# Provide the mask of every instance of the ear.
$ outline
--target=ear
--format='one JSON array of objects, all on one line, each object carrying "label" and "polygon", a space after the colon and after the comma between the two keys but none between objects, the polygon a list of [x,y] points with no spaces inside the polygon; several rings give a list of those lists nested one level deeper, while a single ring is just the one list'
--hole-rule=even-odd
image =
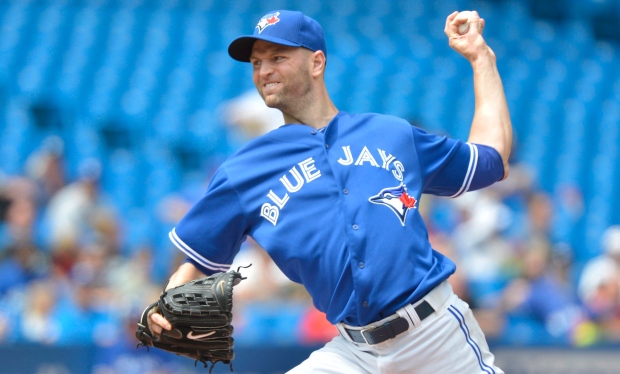
[{"label": "ear", "polygon": [[312,75],[313,77],[317,77],[321,76],[324,72],[326,63],[326,58],[323,52],[319,50],[319,51],[314,52],[312,58]]}]

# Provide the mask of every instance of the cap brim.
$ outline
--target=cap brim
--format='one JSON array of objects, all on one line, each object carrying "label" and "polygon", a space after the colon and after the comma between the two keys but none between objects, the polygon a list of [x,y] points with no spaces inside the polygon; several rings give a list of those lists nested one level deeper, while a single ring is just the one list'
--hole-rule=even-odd
[{"label": "cap brim", "polygon": [[269,36],[256,36],[243,36],[236,39],[229,45],[228,52],[230,56],[234,59],[238,61],[245,62],[250,62],[250,57],[254,43],[258,40],[262,40],[270,42],[277,44],[289,46],[294,47],[301,47],[300,44],[291,42],[287,40],[281,38]]}]

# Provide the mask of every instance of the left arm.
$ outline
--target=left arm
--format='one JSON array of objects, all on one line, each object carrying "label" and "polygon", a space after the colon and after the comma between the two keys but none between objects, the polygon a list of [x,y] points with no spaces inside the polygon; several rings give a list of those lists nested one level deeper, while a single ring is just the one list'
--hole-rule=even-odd
[{"label": "left arm", "polygon": [[[445,31],[449,39],[450,46],[466,58],[472,66],[474,78],[475,110],[469,136],[468,142],[487,145],[497,150],[501,157],[504,167],[504,179],[508,176],[509,170],[508,162],[512,145],[512,126],[508,107],[502,82],[497,67],[495,54],[482,37],[481,33],[484,26],[484,20],[474,11],[468,15],[455,12],[447,17]],[[461,36],[458,32],[458,26],[466,22],[470,22],[469,31]]]}]

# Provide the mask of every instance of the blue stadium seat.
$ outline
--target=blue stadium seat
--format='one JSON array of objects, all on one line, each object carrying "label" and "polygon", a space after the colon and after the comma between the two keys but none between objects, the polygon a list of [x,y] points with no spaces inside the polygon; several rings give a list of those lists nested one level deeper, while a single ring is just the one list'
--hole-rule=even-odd
[{"label": "blue stadium seat", "polygon": [[143,186],[144,178],[138,172],[136,156],[132,152],[122,149],[118,149],[111,153],[107,162],[107,167],[103,169],[102,185],[107,192],[114,197],[115,205],[119,212],[128,212],[133,206],[143,206],[142,195],[138,189]]}]

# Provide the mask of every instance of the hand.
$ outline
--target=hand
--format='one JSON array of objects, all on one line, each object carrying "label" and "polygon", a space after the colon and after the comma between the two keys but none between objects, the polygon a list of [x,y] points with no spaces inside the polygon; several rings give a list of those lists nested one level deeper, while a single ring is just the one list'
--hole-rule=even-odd
[{"label": "hand", "polygon": [[[473,62],[482,55],[491,52],[482,35],[485,23],[484,19],[480,18],[476,11],[472,11],[469,16],[465,13],[460,13],[455,11],[447,17],[444,31],[448,38],[450,47],[465,57],[468,61]],[[469,29],[464,35],[459,34],[458,30],[460,25],[470,21]]]},{"label": "hand", "polygon": [[[195,266],[190,263],[184,263],[179,268],[171,277],[166,287],[166,290],[199,278],[205,277],[205,275],[198,270]],[[152,333],[158,336],[165,330],[171,331],[173,326],[159,313],[159,309],[156,307],[150,310],[148,314],[148,327]]]},{"label": "hand", "polygon": [[154,308],[149,311],[148,323],[148,327],[157,337],[161,334],[164,329],[170,331],[172,328],[171,324],[159,313],[155,310],[158,308]]}]

